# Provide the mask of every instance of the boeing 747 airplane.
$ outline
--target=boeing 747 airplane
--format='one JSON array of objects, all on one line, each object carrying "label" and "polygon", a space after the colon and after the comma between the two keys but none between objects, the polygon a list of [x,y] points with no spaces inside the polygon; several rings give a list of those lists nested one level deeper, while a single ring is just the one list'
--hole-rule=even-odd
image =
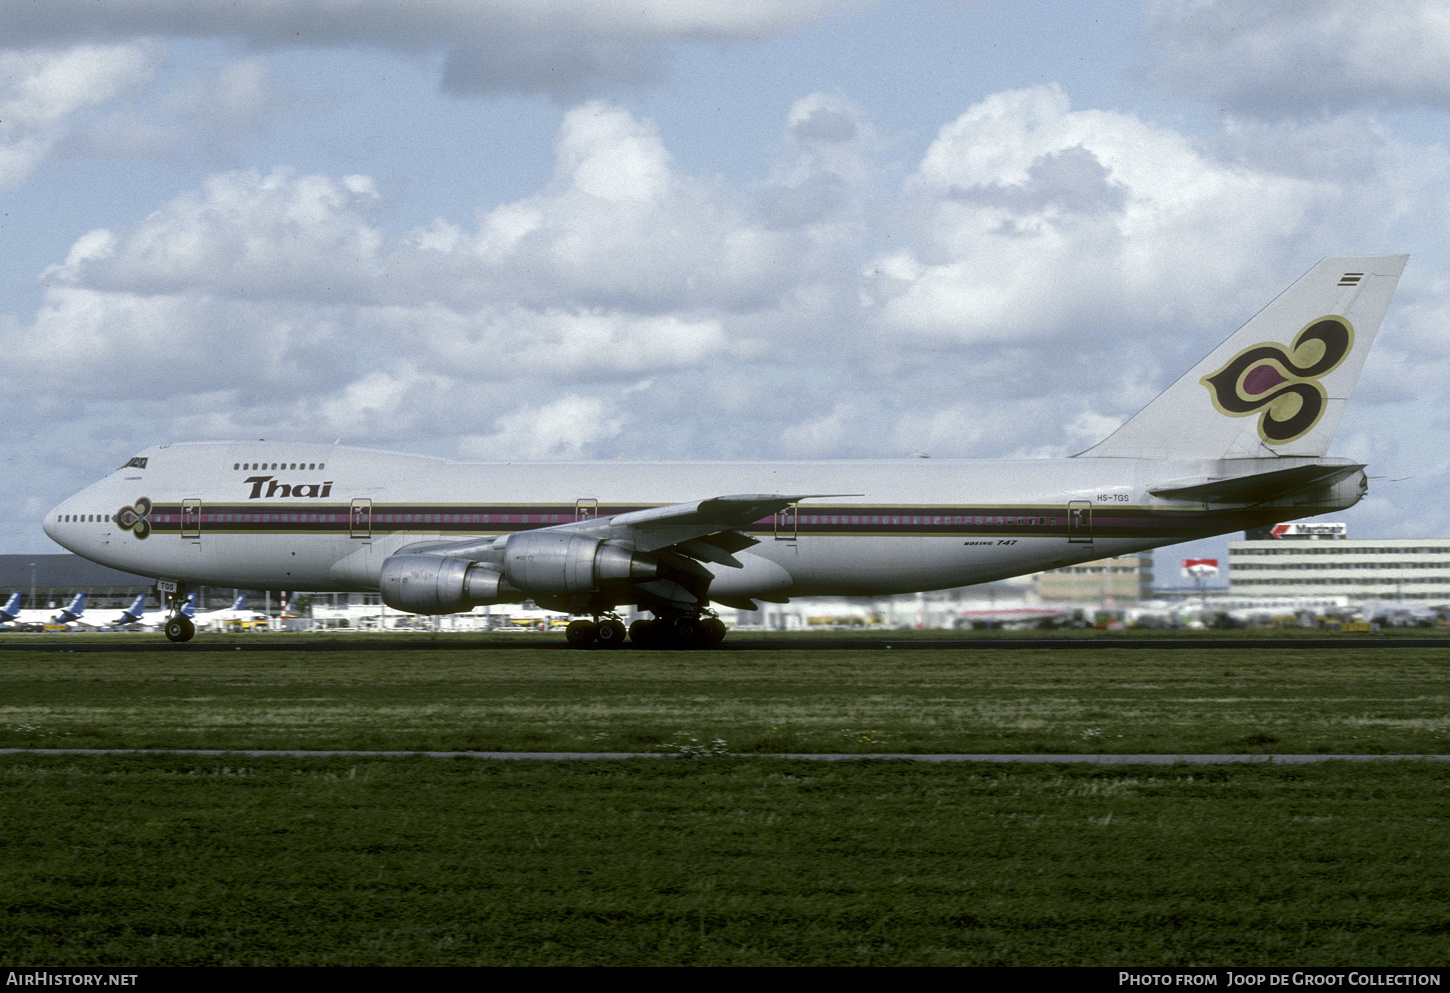
[{"label": "boeing 747 airplane", "polygon": [[[176,604],[190,585],[305,591],[378,591],[388,606],[428,616],[529,599],[546,608],[581,616],[566,631],[571,643],[688,645],[718,641],[726,632],[711,603],[746,609],[795,597],[888,595],[968,585],[1349,508],[1367,493],[1365,465],[1325,454],[1408,257],[1397,255],[1324,259],[1106,440],[1073,458],[977,463],[929,459],[797,462],[460,462],[342,447],[262,442],[162,443],[51,510],[43,526],[52,539],[79,555],[116,569],[153,577]],[[165,625],[168,639],[187,641],[195,625],[178,611]],[[626,629],[616,611],[632,606],[654,615]]]}]

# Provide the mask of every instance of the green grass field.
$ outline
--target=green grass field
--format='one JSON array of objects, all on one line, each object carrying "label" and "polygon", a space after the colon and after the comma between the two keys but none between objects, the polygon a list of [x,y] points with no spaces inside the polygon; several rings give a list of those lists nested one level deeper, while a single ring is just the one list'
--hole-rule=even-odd
[{"label": "green grass field", "polygon": [[0,755],[0,965],[323,964],[576,964],[1441,965],[1450,959],[1450,763],[1407,761],[1299,766],[1005,766],[878,761],[816,763],[769,757],[768,752],[1447,752],[1450,650],[1405,645],[1404,650],[1217,650],[588,652],[538,650],[227,653],[0,654],[0,747],[122,747],[605,750],[677,755],[672,760],[501,762],[471,759]]},{"label": "green grass field", "polygon": [[575,964],[1444,965],[1450,924],[1450,862],[1444,858],[1450,773],[1442,764],[1394,763],[1381,767],[1090,768],[926,767],[889,762],[834,764],[755,758],[616,762],[518,763],[415,759],[332,760],[25,757],[0,758],[6,802],[0,945],[4,965],[351,964]]},{"label": "green grass field", "polygon": [[1450,651],[1406,643],[1404,649],[1318,650],[1141,649],[937,651],[584,652],[527,648],[475,652],[387,649],[370,652],[166,652],[0,655],[0,747],[100,747],[671,752],[704,745],[736,753],[1213,753],[1444,753],[1450,746]]}]

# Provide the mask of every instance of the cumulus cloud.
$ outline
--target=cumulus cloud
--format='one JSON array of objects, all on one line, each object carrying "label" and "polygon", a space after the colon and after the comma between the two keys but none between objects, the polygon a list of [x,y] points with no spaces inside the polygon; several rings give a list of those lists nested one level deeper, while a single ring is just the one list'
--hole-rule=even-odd
[{"label": "cumulus cloud", "polygon": [[796,100],[788,113],[781,158],[767,181],[755,193],[758,212],[769,229],[803,229],[821,249],[861,239],[872,199],[878,194],[883,172],[878,159],[890,144],[880,136],[865,110],[841,95],[816,92]]},{"label": "cumulus cloud", "polygon": [[1308,5],[1264,4],[1243,0],[1177,0],[1156,4],[1147,30],[1155,54],[1154,78],[1194,97],[1209,93],[1221,105],[1241,113],[1273,117],[1297,112],[1391,103],[1450,106],[1450,10],[1438,0],[1398,0],[1368,3],[1351,0],[1326,0]]},{"label": "cumulus cloud", "polygon": [[[1075,109],[1059,87],[990,94],[944,125],[903,183],[881,166],[890,149],[864,110],[840,95],[809,94],[792,105],[758,183],[741,187],[684,170],[653,123],[607,101],[585,101],[561,115],[551,176],[529,195],[390,231],[388,196],[370,176],[279,169],[218,171],[138,221],[79,234],[45,273],[45,299],[32,320],[1,323],[8,384],[33,396],[80,395],[74,410],[38,399],[11,423],[105,420],[141,443],[162,436],[327,437],[479,458],[897,456],[913,450],[968,458],[1079,451],[1095,443],[1316,259],[1307,253],[1379,247],[1332,242],[1352,227],[1387,241],[1442,208],[1438,190],[1409,181],[1436,160],[1347,122],[1342,131],[1379,141],[1352,171],[1314,175],[1279,164],[1274,126],[1244,126],[1203,141],[1120,112]],[[1443,401],[1444,346],[1436,334],[1402,334],[1364,378],[1380,405]],[[1445,287],[1408,284],[1399,322],[1443,326]]]},{"label": "cumulus cloud", "polygon": [[992,95],[941,129],[909,184],[916,206],[896,240],[908,246],[877,257],[868,268],[868,304],[878,309],[884,326],[912,339],[924,336],[969,344],[1009,343],[1030,336],[1096,346],[1140,322],[1142,314],[1176,308],[1196,324],[1232,314],[1241,302],[1223,296],[1254,267],[1285,255],[1287,231],[1301,232],[1315,205],[1334,192],[1327,183],[1246,168],[1212,157],[1186,136],[1122,113],[1072,109],[1065,93],[1053,85]]},{"label": "cumulus cloud", "polygon": [[723,4],[708,0],[644,0],[625,4],[606,0],[417,0],[402,5],[392,0],[290,0],[240,0],[223,4],[194,3],[183,0],[52,0],[16,5],[6,12],[6,34],[12,46],[83,38],[136,36],[235,39],[256,47],[328,46],[370,46],[411,56],[445,54],[442,84],[459,93],[537,92],[574,99],[602,86],[647,83],[659,78],[665,64],[662,47],[685,40],[738,41],[790,30],[840,10],[866,6],[865,0],[758,0]]},{"label": "cumulus cloud", "polygon": [[436,222],[410,234],[415,256],[396,260],[402,271],[433,281],[437,295],[460,306],[507,297],[543,307],[567,298],[589,307],[622,308],[643,312],[711,307],[740,312],[761,308],[793,289],[818,256],[806,234],[772,227],[751,217],[737,192],[718,181],[679,173],[655,126],[613,105],[594,100],[567,111],[556,138],[554,178],[538,194],[488,209],[475,232],[449,222]]},{"label": "cumulus cloud", "polygon": [[643,373],[698,367],[734,351],[719,319],[689,320],[673,315],[633,314],[616,311],[512,308],[503,312],[487,309],[472,313],[461,313],[428,306],[417,308],[391,308],[385,314],[371,315],[363,323],[408,328],[411,342],[432,352],[443,366],[485,379],[503,378],[526,373],[557,379],[596,380]]},{"label": "cumulus cloud", "polygon": [[156,47],[148,43],[128,42],[109,45],[85,44],[61,50],[0,51],[0,190],[16,187],[26,180],[74,129],[77,115],[103,104],[136,94],[150,83],[155,73]]},{"label": "cumulus cloud", "polygon": [[355,300],[373,292],[382,237],[367,216],[378,197],[371,178],[355,175],[337,178],[278,169],[266,175],[250,170],[213,175],[198,192],[183,194],[150,215],[121,241],[107,231],[91,232],[78,241],[64,265],[47,270],[46,277],[60,282],[151,293],[202,291],[208,294],[263,299],[294,297],[315,300],[347,296]]},{"label": "cumulus cloud", "polygon": [[455,432],[446,412],[469,404],[465,383],[498,385],[495,402],[518,402],[520,384],[547,390],[564,383],[617,383],[643,373],[698,369],[725,358],[748,359],[763,349],[738,316],[790,289],[808,255],[789,232],[767,233],[723,184],[678,174],[654,127],[610,105],[591,102],[566,114],[558,135],[556,175],[539,194],[487,211],[472,229],[443,218],[398,238],[379,225],[383,199],[369,176],[308,174],[285,168],[218,172],[125,230],[95,229],[76,239],[63,260],[44,271],[45,302],[31,327],[13,336],[12,353],[28,374],[101,401],[118,393],[138,398],[221,390],[241,380],[251,385],[232,395],[243,406],[266,396],[283,422],[314,425],[355,440],[428,422]]},{"label": "cumulus cloud", "polygon": [[540,459],[575,459],[600,455],[602,444],[617,436],[624,430],[626,419],[612,404],[600,398],[570,394],[544,406],[524,408],[498,417],[494,425],[496,430],[486,435],[469,435],[460,439],[459,448],[464,457],[489,459],[535,458]]},{"label": "cumulus cloud", "polygon": [[446,377],[420,371],[410,359],[402,358],[392,370],[372,370],[316,402],[302,401],[296,406],[307,412],[309,423],[320,422],[325,431],[345,437],[362,437],[395,438],[417,429],[420,415],[446,397],[454,384]]}]

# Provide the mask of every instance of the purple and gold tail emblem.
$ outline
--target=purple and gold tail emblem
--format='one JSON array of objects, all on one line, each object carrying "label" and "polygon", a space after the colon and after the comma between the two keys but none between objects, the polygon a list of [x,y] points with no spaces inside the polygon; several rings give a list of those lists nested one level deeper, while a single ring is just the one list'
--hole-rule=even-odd
[{"label": "purple and gold tail emblem", "polygon": [[1296,440],[1310,431],[1319,421],[1326,408],[1327,394],[1320,380],[1338,367],[1353,347],[1354,334],[1351,325],[1342,317],[1326,316],[1316,319],[1297,334],[1288,352],[1278,343],[1264,342],[1243,350],[1216,372],[1199,380],[1209,390],[1215,408],[1227,416],[1240,417],[1262,412],[1257,430],[1266,444],[1279,445]]},{"label": "purple and gold tail emblem", "polygon": [[148,518],[152,508],[152,502],[144,496],[136,500],[134,505],[121,508],[117,515],[117,523],[124,530],[130,531],[139,540],[144,540],[149,534],[151,530],[151,523]]}]

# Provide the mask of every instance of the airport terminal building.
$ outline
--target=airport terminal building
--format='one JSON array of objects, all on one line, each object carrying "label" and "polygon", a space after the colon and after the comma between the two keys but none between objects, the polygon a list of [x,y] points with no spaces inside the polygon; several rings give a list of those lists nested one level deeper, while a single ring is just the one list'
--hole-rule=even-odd
[{"label": "airport terminal building", "polygon": [[[124,609],[139,592],[152,594],[147,601],[150,609],[158,607],[154,579],[114,570],[69,553],[23,555],[0,555],[0,601],[16,590],[23,592],[23,608],[57,609],[69,602],[76,592],[87,592],[87,610]],[[201,589],[198,603],[202,608],[223,607],[230,603],[236,592],[229,588],[208,588]]]},{"label": "airport terminal building", "polygon": [[1450,539],[1349,539],[1344,524],[1286,524],[1254,534],[1250,539],[1229,542],[1230,595],[1237,599],[1347,597],[1351,602],[1376,601],[1418,602],[1423,604],[1450,603]]},{"label": "airport terminal building", "polygon": [[1147,551],[1128,556],[1091,561],[1036,574],[1036,595],[1044,602],[1094,604],[1112,603],[1121,606],[1134,605],[1152,598],[1154,584],[1153,551]]}]

